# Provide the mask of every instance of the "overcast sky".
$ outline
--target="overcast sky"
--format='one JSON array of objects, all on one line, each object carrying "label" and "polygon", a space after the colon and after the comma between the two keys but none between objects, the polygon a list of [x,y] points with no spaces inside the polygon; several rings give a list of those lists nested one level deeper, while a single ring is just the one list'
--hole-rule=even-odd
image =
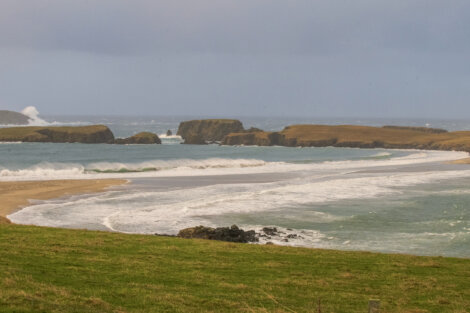
[{"label": "overcast sky", "polygon": [[381,117],[470,118],[470,0],[323,0],[98,0],[0,0],[0,109],[20,110],[27,106],[36,106],[42,114],[196,115],[233,116]]}]

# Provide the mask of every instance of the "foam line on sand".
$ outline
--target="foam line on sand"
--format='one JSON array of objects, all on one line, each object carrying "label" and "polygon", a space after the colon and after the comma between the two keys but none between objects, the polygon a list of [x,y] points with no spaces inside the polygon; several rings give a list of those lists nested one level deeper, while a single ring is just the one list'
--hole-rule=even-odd
[{"label": "foam line on sand", "polygon": [[99,180],[60,180],[38,181],[20,181],[0,182],[0,222],[8,222],[6,216],[28,205],[31,200],[44,200],[61,197],[61,196],[99,192],[103,191],[110,187],[124,184],[128,180],[118,179],[101,179]]}]

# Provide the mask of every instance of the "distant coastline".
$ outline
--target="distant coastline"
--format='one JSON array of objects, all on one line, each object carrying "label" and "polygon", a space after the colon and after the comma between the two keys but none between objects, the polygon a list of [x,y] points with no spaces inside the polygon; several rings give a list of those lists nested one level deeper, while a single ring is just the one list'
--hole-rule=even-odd
[{"label": "distant coastline", "polygon": [[[266,131],[256,128],[245,129],[239,120],[219,119],[208,119],[204,120],[194,120],[181,122],[177,134],[183,138],[185,144],[206,144],[215,143],[225,145],[244,145],[302,147],[336,147],[406,149],[455,151],[470,152],[470,131],[455,131],[451,132],[441,129],[422,127],[388,126],[379,127],[352,125],[322,125],[308,124],[287,126],[281,131]],[[115,139],[114,135],[108,127],[103,125],[81,126],[15,127],[0,128],[0,142],[61,142],[137,144],[158,144],[162,142],[158,135],[148,132],[142,132],[125,139]]]}]

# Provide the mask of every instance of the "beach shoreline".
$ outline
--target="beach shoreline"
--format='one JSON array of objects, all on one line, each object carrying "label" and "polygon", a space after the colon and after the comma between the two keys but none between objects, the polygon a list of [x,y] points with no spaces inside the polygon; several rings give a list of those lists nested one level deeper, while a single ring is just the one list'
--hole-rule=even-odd
[{"label": "beach shoreline", "polygon": [[111,187],[121,185],[128,182],[124,179],[98,179],[88,180],[84,179],[82,180],[52,180],[30,181],[0,181],[0,223],[4,222],[9,223],[7,216],[29,205],[31,200],[46,200],[65,196],[101,192]]}]

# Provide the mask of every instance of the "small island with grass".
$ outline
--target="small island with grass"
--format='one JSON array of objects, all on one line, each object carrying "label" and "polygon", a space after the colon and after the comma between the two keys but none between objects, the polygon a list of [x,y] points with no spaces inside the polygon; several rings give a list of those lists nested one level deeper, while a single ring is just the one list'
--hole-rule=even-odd
[{"label": "small island with grass", "polygon": [[161,144],[161,140],[156,134],[148,132],[141,132],[128,138],[116,138],[110,129],[104,125],[92,125],[88,126],[53,126],[41,127],[37,126],[15,127],[0,128],[0,142],[40,142],[63,143],[80,143],[95,144],[99,143],[116,144]]}]

